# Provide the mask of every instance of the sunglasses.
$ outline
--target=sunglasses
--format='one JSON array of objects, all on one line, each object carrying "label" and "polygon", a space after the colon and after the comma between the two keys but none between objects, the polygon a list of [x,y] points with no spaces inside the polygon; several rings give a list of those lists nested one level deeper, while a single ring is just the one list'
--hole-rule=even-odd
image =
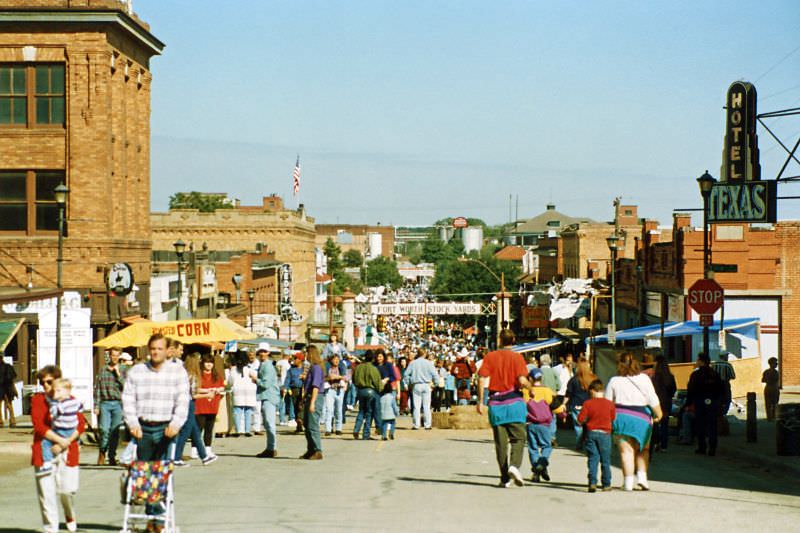
[{"label": "sunglasses", "polygon": [[54,379],[50,378],[52,379],[46,379],[41,381],[42,384],[52,384],[54,381]]}]

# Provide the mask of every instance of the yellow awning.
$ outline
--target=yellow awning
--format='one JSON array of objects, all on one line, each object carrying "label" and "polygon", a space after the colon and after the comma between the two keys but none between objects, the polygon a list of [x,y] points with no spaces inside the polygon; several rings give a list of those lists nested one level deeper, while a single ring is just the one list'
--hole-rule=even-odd
[{"label": "yellow awning", "polygon": [[133,346],[144,346],[152,334],[160,333],[166,337],[177,340],[185,344],[198,343],[224,342],[232,340],[244,340],[256,338],[256,335],[240,327],[235,329],[225,322],[218,319],[195,319],[193,320],[186,320],[162,322],[140,321],[134,323],[126,328],[107,337],[95,343],[96,347],[108,348],[116,346],[124,347]]}]

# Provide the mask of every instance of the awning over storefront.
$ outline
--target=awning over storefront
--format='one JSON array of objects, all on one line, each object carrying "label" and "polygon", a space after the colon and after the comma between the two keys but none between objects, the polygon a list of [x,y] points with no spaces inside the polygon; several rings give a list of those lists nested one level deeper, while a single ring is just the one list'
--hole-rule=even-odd
[{"label": "awning over storefront", "polygon": [[3,352],[17,333],[24,322],[24,319],[15,319],[13,320],[0,321],[0,352]]},{"label": "awning over storefront", "polygon": [[[718,332],[722,330],[728,332],[735,331],[748,337],[755,338],[758,332],[759,318],[739,318],[737,319],[727,319],[722,322],[716,321],[708,328],[712,332]],[[686,321],[684,322],[669,322],[664,324],[663,337],[674,337],[700,335],[704,332],[698,321]],[[661,336],[661,324],[655,324],[646,326],[619,331],[616,335],[616,341],[642,340],[648,338],[657,338]],[[587,338],[585,343],[608,343],[608,335],[601,335],[593,338]]]},{"label": "awning over storefront", "polygon": [[188,320],[161,322],[139,321],[95,343],[95,347],[110,348],[116,346],[144,346],[151,335],[155,333],[161,333],[166,337],[174,339],[186,344],[197,343],[225,342],[232,340],[243,340],[256,337],[256,335],[246,330],[233,330],[224,323],[217,319],[197,319]]},{"label": "awning over storefront", "polygon": [[538,351],[557,346],[563,343],[565,341],[560,338],[552,338],[543,340],[520,344],[511,347],[511,350],[518,353],[524,353],[534,351]]}]

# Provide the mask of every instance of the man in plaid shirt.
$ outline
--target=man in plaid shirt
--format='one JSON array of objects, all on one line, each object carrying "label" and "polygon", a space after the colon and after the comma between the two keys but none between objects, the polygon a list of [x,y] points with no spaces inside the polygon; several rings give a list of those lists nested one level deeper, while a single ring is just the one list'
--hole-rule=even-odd
[{"label": "man in plaid shirt", "polygon": [[187,418],[190,398],[188,376],[183,365],[165,364],[167,352],[166,345],[166,338],[159,334],[155,334],[147,341],[151,359],[147,362],[135,365],[128,373],[122,396],[124,418],[133,437],[137,439],[137,455],[139,460],[150,461],[166,459],[168,447],[173,437],[177,435]]},{"label": "man in plaid shirt", "polygon": [[107,452],[110,465],[116,465],[116,454],[119,436],[119,430],[122,423],[122,392],[126,377],[126,367],[122,367],[119,362],[123,350],[118,347],[112,347],[108,353],[109,363],[101,369],[96,379],[94,390],[94,414],[99,417],[100,443],[97,465],[104,465]]}]

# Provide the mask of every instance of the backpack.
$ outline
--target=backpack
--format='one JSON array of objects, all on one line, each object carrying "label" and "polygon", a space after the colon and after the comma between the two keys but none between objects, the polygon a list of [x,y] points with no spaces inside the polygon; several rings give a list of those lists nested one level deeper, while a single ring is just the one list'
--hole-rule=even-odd
[{"label": "backpack", "polygon": [[544,400],[536,401],[532,399],[527,402],[527,417],[526,422],[536,424],[550,424],[553,416],[549,405]]}]

